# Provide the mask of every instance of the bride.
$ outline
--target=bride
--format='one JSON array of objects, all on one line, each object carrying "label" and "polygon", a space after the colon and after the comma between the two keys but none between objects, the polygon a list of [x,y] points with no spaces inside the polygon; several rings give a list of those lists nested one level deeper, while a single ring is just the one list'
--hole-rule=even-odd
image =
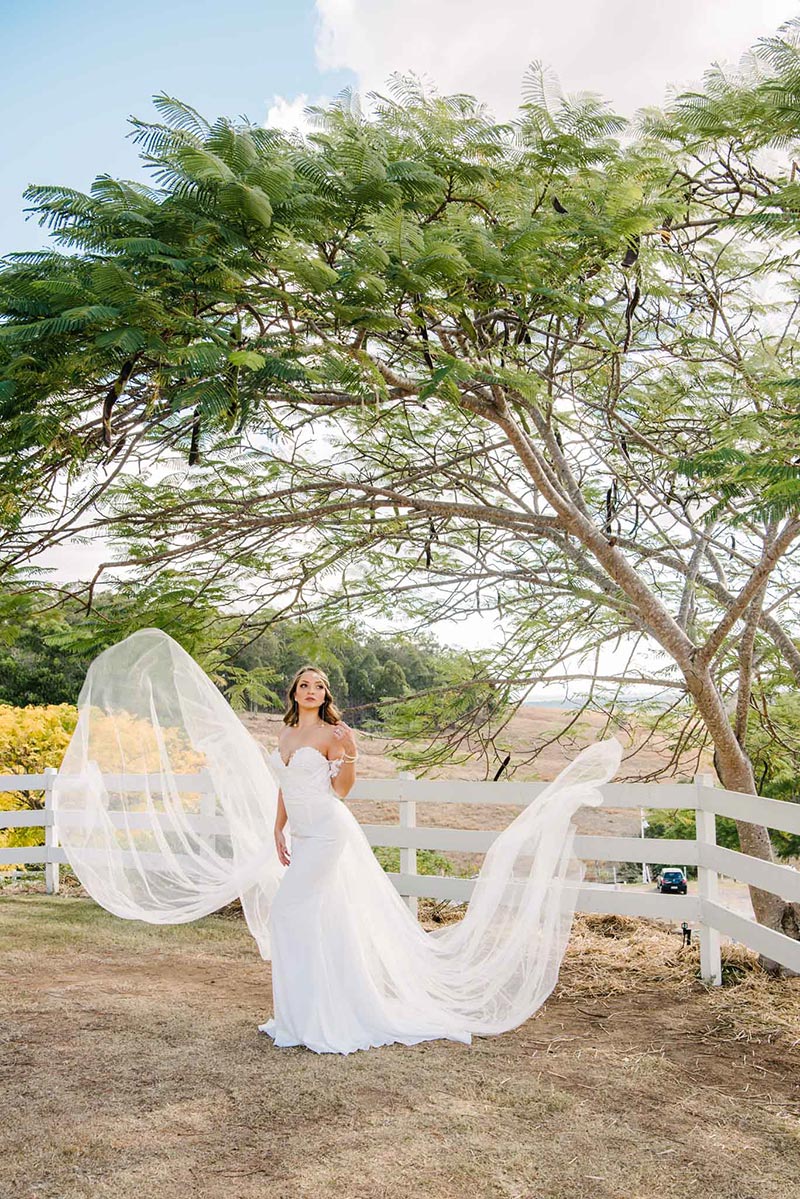
[{"label": "bride", "polygon": [[103,652],[91,665],[79,699],[79,720],[54,786],[55,832],[79,881],[99,903],[121,917],[159,923],[187,922],[211,913],[238,896],[262,957],[272,961],[273,1016],[258,1027],[279,1047],[302,1045],[315,1052],[344,1054],[381,1045],[445,1038],[470,1044],[473,1036],[496,1035],[516,1027],[539,1009],[555,986],[575,910],[583,865],[573,856],[574,814],[582,806],[602,803],[601,788],[618,770],[622,746],[612,737],[584,749],[493,842],[483,861],[463,920],[429,932],[422,928],[381,867],[355,817],[342,801],[354,785],[358,753],[353,733],[340,718],[324,672],[305,666],[293,679],[279,745],[268,755],[243,726],[212,681],[179,645],[159,629],[144,629]]}]

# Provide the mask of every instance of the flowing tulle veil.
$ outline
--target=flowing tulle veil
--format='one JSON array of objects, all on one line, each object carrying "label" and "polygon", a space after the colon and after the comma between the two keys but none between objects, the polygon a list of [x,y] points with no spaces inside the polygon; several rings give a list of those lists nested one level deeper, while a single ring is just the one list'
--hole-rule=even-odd
[{"label": "flowing tulle veil", "polygon": [[94,900],[118,916],[160,924],[194,921],[240,896],[248,923],[263,956],[269,958],[268,911],[284,869],[277,859],[273,837],[278,788],[259,744],[251,737],[212,681],[181,646],[160,629],[142,629],[106,650],[92,662],[78,700],[78,722],[63,759],[53,791],[55,832],[75,873]]},{"label": "flowing tulle veil", "polygon": [[[160,924],[196,920],[238,897],[262,957],[270,958],[269,908],[285,869],[278,860],[272,836],[279,788],[266,756],[200,666],[172,639],[159,629],[143,629],[113,646],[93,660],[79,698],[79,718],[54,786],[55,832],[76,875],[94,900],[118,916]],[[361,827],[346,807],[348,838],[340,863],[340,881],[356,920],[359,947],[376,986],[410,1013],[476,1034],[494,1034],[517,1026],[542,1004],[554,987],[568,938],[584,868],[573,852],[574,814],[580,806],[602,803],[600,787],[617,773],[623,747],[611,737],[584,749],[494,841],[484,860],[463,920],[428,933],[422,928],[380,866]]]}]

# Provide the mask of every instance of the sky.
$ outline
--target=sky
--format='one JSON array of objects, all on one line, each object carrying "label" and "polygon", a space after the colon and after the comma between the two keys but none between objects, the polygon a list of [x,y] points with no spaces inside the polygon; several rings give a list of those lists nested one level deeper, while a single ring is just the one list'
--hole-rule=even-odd
[{"label": "sky", "polygon": [[[697,86],[713,61],[733,68],[756,39],[773,34],[783,22],[800,15],[800,4],[785,0],[566,0],[553,3],[508,0],[490,5],[484,0],[260,0],[236,8],[207,0],[139,0],[132,6],[97,0],[0,0],[0,105],[4,119],[4,151],[0,182],[0,255],[46,245],[47,234],[23,214],[23,190],[29,184],[58,184],[87,190],[96,174],[106,173],[125,178],[146,178],[129,134],[128,117],[155,118],[152,96],[163,91],[195,106],[206,118],[243,116],[266,124],[304,128],[304,107],[332,99],[345,86],[362,92],[384,89],[391,72],[415,72],[445,92],[470,92],[486,102],[500,120],[514,115],[526,66],[537,59],[556,73],[565,92],[583,90],[601,93],[627,116],[643,106],[662,104],[669,89]],[[95,567],[98,550],[60,549],[48,562],[69,577]],[[443,631],[447,639],[464,644],[492,633],[485,624],[473,623]],[[616,663],[609,659],[600,669],[612,673]]]},{"label": "sky", "polygon": [[163,90],[195,106],[207,117],[244,115],[254,121],[303,127],[303,107],[333,98],[343,87],[380,91],[393,71],[415,71],[447,92],[469,91],[486,101],[501,120],[514,113],[525,67],[536,58],[555,70],[565,91],[592,90],[607,96],[622,113],[663,101],[667,86],[698,83],[713,60],[734,64],[752,43],[800,12],[800,5],[789,0],[564,0],[554,4],[509,0],[497,5],[473,0],[265,0],[234,8],[208,0],[138,0],[135,5],[110,4],[103,0],[0,0],[0,101],[4,118],[4,157],[0,180],[0,254],[45,245],[46,234],[23,214],[23,190],[28,183],[56,183],[86,190],[96,174],[143,177],[135,146],[126,136],[128,116],[153,117],[152,96]]},{"label": "sky", "polygon": [[313,3],[301,0],[234,6],[208,0],[136,0],[135,4],[117,4],[102,0],[0,0],[0,45],[2,49],[0,96],[4,118],[4,160],[0,184],[0,253],[42,245],[42,231],[22,218],[22,192],[27,183],[56,183],[86,189],[98,173],[141,178],[137,149],[127,137],[129,115],[150,119],[156,115],[150,97],[163,91],[190,103],[208,117],[242,115],[263,123],[276,96],[298,97],[303,91],[334,94],[357,79],[348,69],[320,70],[315,55],[317,14]]}]

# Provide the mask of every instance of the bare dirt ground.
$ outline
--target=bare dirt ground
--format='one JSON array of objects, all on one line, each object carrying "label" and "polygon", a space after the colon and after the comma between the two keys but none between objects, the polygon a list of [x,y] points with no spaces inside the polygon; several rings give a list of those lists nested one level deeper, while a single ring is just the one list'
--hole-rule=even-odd
[{"label": "bare dirt ground", "polygon": [[316,1055],[303,1048],[278,1049],[255,1027],[271,1013],[270,974],[241,920],[219,914],[191,925],[159,928],[117,919],[84,897],[22,893],[0,897],[0,1017],[4,1111],[3,1194],[22,1199],[412,1199],[683,1199],[793,1199],[800,1169],[800,980],[767,980],[743,949],[727,950],[726,986],[708,990],[696,981],[696,951],[652,922],[603,917],[578,917],[557,989],[543,1009],[515,1031],[463,1044],[441,1041],[340,1055]]}]

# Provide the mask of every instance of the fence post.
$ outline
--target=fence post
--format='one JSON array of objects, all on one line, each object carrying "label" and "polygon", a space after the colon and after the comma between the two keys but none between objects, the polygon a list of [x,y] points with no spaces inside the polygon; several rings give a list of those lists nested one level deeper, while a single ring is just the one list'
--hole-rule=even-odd
[{"label": "fence post", "polygon": [[45,781],[45,790],[44,806],[46,822],[45,827],[45,877],[47,894],[55,894],[59,892],[60,876],[60,867],[58,861],[53,859],[52,850],[58,847],[58,840],[54,823],[53,788],[58,769],[48,766],[44,771]]},{"label": "fence post", "polygon": [[[417,823],[416,818],[416,801],[405,796],[401,787],[399,806],[399,818],[400,826],[404,828],[415,828]],[[400,873],[414,875],[418,874],[417,863],[417,851],[415,847],[406,846],[400,848]],[[414,895],[404,895],[405,902],[415,918],[418,913],[418,897]],[[401,772],[399,777],[404,780],[414,780],[414,775],[409,772]]]},{"label": "fence post", "polygon": [[[642,884],[650,884],[652,880],[649,863],[642,861]],[[645,819],[644,808],[640,806],[640,836],[644,842],[645,836],[645,829],[649,826],[649,822]]]},{"label": "fence post", "polygon": [[704,808],[701,787],[715,787],[713,775],[697,774],[694,779],[696,790],[696,835],[698,854],[698,891],[700,900],[701,920],[699,931],[700,945],[701,976],[703,980],[717,986],[722,984],[720,944],[720,932],[704,919],[705,901],[717,903],[719,899],[719,879],[716,871],[705,863],[704,847],[716,845],[715,813]]},{"label": "fence post", "polygon": [[[217,814],[217,797],[213,779],[206,766],[199,771],[201,777],[200,790],[200,816],[215,818]],[[202,836],[207,839],[207,843],[214,853],[219,853],[216,833],[210,833],[203,831]]]}]

